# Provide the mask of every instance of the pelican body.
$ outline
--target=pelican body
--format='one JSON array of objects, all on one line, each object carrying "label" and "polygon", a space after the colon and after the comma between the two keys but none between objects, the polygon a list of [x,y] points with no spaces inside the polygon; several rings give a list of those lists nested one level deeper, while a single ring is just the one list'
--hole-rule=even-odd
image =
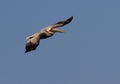
[{"label": "pelican body", "polygon": [[37,48],[39,44],[41,39],[45,39],[50,37],[54,35],[55,33],[60,32],[58,33],[62,33],[65,31],[63,30],[58,29],[56,28],[61,27],[65,25],[70,23],[72,21],[73,17],[72,15],[71,17],[66,20],[57,22],[56,24],[46,27],[42,29],[38,32],[30,36],[29,36],[26,38],[27,40],[25,48],[25,53],[35,50],[37,49],[35,48]]}]

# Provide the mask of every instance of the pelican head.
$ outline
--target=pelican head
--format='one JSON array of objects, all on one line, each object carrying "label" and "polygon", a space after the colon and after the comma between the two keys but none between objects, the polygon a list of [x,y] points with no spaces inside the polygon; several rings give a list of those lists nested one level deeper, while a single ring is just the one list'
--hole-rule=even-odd
[{"label": "pelican head", "polygon": [[51,34],[58,33],[56,32],[63,33],[66,31],[62,30],[61,30],[57,28],[48,28],[46,31]]}]

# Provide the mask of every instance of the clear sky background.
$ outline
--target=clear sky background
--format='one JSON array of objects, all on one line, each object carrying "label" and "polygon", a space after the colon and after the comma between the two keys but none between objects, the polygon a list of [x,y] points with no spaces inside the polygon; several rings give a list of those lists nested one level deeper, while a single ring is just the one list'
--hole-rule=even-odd
[{"label": "clear sky background", "polygon": [[[0,0],[0,84],[120,84],[120,0]],[[52,37],[45,40],[41,40],[41,42],[37,50],[26,54],[24,53],[25,49],[25,45],[26,41],[25,38],[30,35],[49,25],[56,23],[57,21],[64,20],[71,16],[75,16],[73,20],[70,24],[60,28],[66,30],[66,33],[59,34],[59,33]]]}]

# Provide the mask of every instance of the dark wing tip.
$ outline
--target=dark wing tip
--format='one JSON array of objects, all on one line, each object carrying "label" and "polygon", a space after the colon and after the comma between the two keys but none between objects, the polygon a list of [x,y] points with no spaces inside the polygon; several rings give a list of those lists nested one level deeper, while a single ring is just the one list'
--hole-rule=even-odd
[{"label": "dark wing tip", "polygon": [[66,24],[70,23],[72,21],[73,17],[72,15],[71,17],[66,20]]},{"label": "dark wing tip", "polygon": [[66,20],[57,22],[56,24],[61,24],[65,25],[70,23],[72,21],[73,17],[72,15],[71,17]]},{"label": "dark wing tip", "polygon": [[29,52],[27,51],[23,52],[25,53]]}]

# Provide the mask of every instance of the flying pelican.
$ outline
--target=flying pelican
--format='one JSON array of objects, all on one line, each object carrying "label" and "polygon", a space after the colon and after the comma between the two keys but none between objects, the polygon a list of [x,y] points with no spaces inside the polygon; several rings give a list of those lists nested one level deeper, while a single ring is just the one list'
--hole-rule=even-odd
[{"label": "flying pelican", "polygon": [[46,27],[42,29],[38,32],[32,35],[27,37],[26,40],[27,40],[25,48],[25,50],[26,48],[25,53],[35,50],[36,50],[37,46],[38,47],[40,40],[40,39],[44,39],[48,38],[52,36],[57,32],[62,33],[64,32],[64,30],[60,30],[56,28],[61,27],[65,25],[70,23],[72,21],[73,17],[72,15],[71,17],[66,20],[57,22],[57,23],[50,26]]}]

